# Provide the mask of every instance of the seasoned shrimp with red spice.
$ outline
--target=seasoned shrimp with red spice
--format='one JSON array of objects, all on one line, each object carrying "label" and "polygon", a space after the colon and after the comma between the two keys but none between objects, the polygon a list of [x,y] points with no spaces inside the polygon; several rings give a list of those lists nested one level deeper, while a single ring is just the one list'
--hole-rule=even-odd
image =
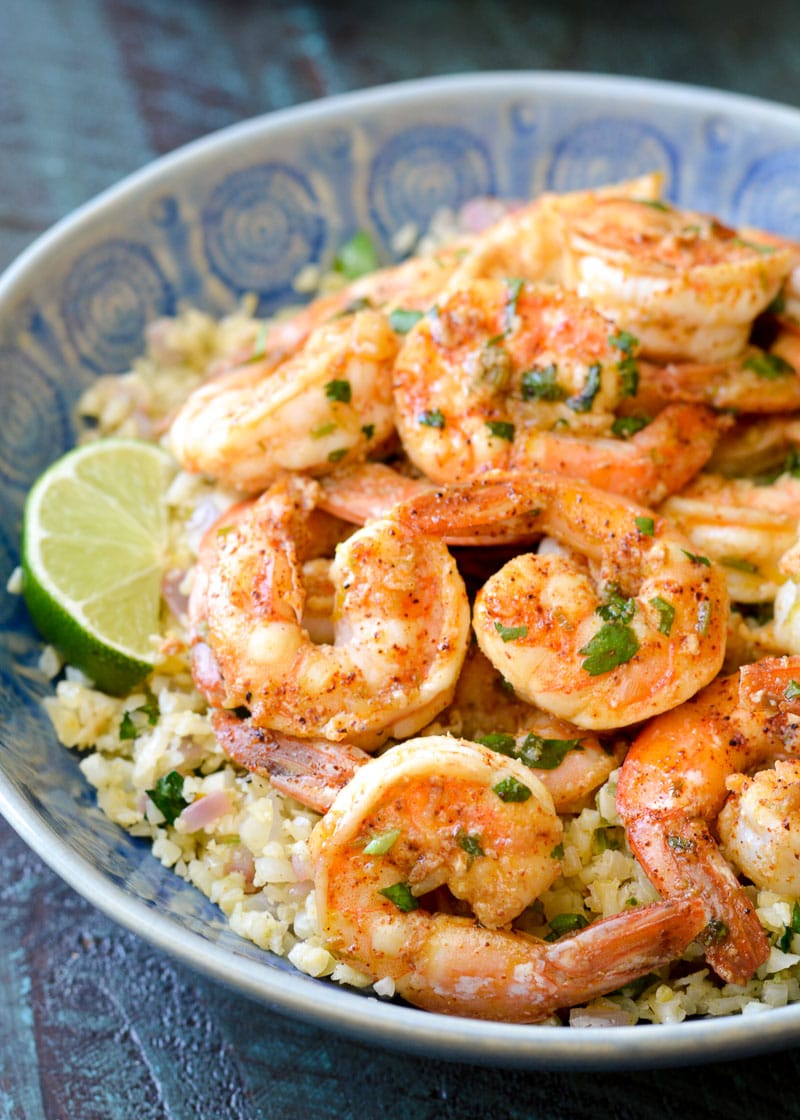
[{"label": "seasoned shrimp with red spice", "polygon": [[[610,991],[675,958],[703,928],[703,905],[697,898],[673,899],[629,910],[554,941],[542,941],[510,926],[512,921],[557,877],[562,826],[548,792],[521,762],[464,740],[433,736],[401,743],[359,769],[315,828],[310,843],[318,916],[327,946],[376,980],[392,981],[395,991],[413,1004],[429,1010],[504,1021],[535,1022],[565,1008]],[[445,888],[456,901],[453,914],[427,908]],[[466,903],[473,916],[461,913]]]},{"label": "seasoned shrimp with red spice", "polygon": [[[737,790],[739,776],[780,759],[796,759],[800,754],[800,657],[773,658],[742,667],[737,673],[714,681],[690,700],[650,722],[637,737],[626,756],[617,785],[617,810],[624,824],[630,846],[658,890],[666,897],[684,897],[688,891],[702,901],[706,911],[705,953],[708,963],[723,980],[744,985],[769,955],[769,944],[753,903],[718,846],[713,832],[730,789]],[[758,862],[746,855],[753,839],[736,838],[732,819],[727,836],[729,851],[739,859],[744,851],[743,870],[759,879]],[[771,840],[783,829],[790,863],[798,859],[785,813],[782,824],[770,824]],[[782,792],[774,789],[769,796],[779,814]]]},{"label": "seasoned shrimp with red spice", "polygon": [[584,728],[609,729],[631,725],[681,703],[714,678],[722,666],[729,606],[723,571],[706,557],[692,551],[689,541],[667,520],[616,495],[551,474],[490,472],[469,483],[426,493],[396,508],[393,515],[402,523],[423,533],[447,532],[536,511],[542,533],[559,541],[563,549],[517,555],[492,576],[476,595],[472,624],[482,651],[524,700]]},{"label": "seasoned shrimp with red spice", "polygon": [[470,613],[463,582],[444,543],[412,533],[391,518],[372,522],[339,545],[330,572],[334,595],[334,643],[314,644],[303,624],[305,593],[299,567],[318,490],[314,482],[291,475],[277,483],[260,498],[223,517],[206,534],[196,568],[189,609],[193,635],[193,672],[197,685],[215,708],[246,708],[257,725],[302,737],[319,737],[373,747],[389,737],[407,737],[429,722],[451,699],[467,647]]}]

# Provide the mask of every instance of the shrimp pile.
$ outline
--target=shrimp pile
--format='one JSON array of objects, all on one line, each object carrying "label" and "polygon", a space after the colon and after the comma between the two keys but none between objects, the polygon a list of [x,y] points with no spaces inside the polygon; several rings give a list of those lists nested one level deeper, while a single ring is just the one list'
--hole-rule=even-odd
[{"label": "shrimp pile", "polygon": [[[704,971],[713,985],[741,987],[778,972],[800,924],[800,247],[773,234],[733,228],[662,199],[656,175],[606,188],[538,198],[507,209],[496,223],[425,256],[363,275],[260,329],[213,369],[170,418],[165,440],[185,471],[208,479],[228,496],[201,536],[183,604],[193,677],[219,748],[235,767],[319,815],[295,871],[314,897],[318,933],[328,953],[388,994],[427,1010],[522,1023],[562,1022],[569,1007],[606,1007],[631,985]],[[639,863],[640,887],[604,911],[553,900],[575,894],[566,841],[574,822],[617,788],[613,844]],[[795,916],[781,931],[762,922],[758,892],[788,900]]]}]

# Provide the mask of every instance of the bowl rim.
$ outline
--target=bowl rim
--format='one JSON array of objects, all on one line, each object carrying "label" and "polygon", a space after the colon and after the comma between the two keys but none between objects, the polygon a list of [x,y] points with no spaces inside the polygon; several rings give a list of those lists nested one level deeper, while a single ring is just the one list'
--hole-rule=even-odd
[{"label": "bowl rim", "polygon": [[[113,920],[191,968],[279,1012],[343,1035],[392,1049],[484,1065],[580,1070],[604,1070],[684,1065],[746,1055],[790,1045],[800,1034],[800,1003],[757,1016],[758,1029],[748,1015],[604,1031],[490,1022],[428,1012],[355,993],[332,983],[315,983],[308,977],[279,969],[266,956],[263,963],[209,941],[125,891],[74,849],[39,813],[0,766],[0,810],[25,843],[64,881]],[[263,134],[275,137],[300,125],[344,117],[354,112],[369,116],[391,106],[407,107],[437,99],[453,100],[469,93],[488,97],[536,94],[625,101],[636,97],[712,113],[727,112],[784,122],[797,129],[800,143],[800,110],[777,102],[705,87],[652,79],[576,72],[503,70],[401,81],[327,97],[245,119],[190,142],[136,170],[72,211],[35,239],[0,275],[0,318],[5,304],[16,305],[18,287],[25,288],[26,278],[87,223],[98,222],[130,196],[219,155],[220,148],[236,148]]]}]

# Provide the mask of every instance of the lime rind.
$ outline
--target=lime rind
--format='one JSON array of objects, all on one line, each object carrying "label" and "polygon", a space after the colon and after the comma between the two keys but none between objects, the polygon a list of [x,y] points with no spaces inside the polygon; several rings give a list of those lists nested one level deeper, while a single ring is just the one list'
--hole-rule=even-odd
[{"label": "lime rind", "polygon": [[23,592],[32,621],[45,638],[58,649],[66,661],[82,670],[102,690],[115,693],[127,692],[152,670],[155,658],[151,638],[158,631],[161,578],[165,562],[167,529],[164,495],[176,468],[171,456],[158,446],[135,440],[109,439],[85,445],[63,456],[36,481],[28,497],[24,513],[22,554]]}]

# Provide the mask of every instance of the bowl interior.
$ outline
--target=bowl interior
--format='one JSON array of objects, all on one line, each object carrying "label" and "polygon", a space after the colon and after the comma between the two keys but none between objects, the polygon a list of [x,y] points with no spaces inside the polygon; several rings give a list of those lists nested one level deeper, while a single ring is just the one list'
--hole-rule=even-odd
[{"label": "bowl interior", "polygon": [[[89,204],[38,241],[0,280],[0,394],[7,416],[0,430],[0,575],[4,584],[18,562],[21,511],[27,489],[40,471],[74,442],[73,405],[83,389],[101,373],[123,372],[142,347],[145,324],[188,303],[220,314],[252,291],[263,313],[298,299],[291,282],[303,267],[329,264],[339,244],[358,229],[369,229],[384,260],[390,261],[395,236],[409,226],[424,231],[437,211],[485,194],[522,199],[546,189],[562,191],[601,184],[659,169],[665,176],[667,196],[684,205],[713,212],[733,224],[751,224],[800,238],[800,113],[743,98],[648,82],[549,74],[500,74],[403,84],[282,112],[226,130],[160,161]],[[634,1030],[601,1042],[588,1033],[449,1020],[370,1000],[310,979],[231,934],[219,911],[101,814],[72,754],[59,746],[39,702],[49,688],[36,671],[39,646],[19,598],[5,594],[0,601],[0,803],[14,826],[65,878],[114,917],[211,974],[283,1009],[391,1045],[486,1061],[571,1067],[667,1064],[771,1047],[800,1031],[800,1009],[771,1014],[767,1031],[740,1020]]]}]

